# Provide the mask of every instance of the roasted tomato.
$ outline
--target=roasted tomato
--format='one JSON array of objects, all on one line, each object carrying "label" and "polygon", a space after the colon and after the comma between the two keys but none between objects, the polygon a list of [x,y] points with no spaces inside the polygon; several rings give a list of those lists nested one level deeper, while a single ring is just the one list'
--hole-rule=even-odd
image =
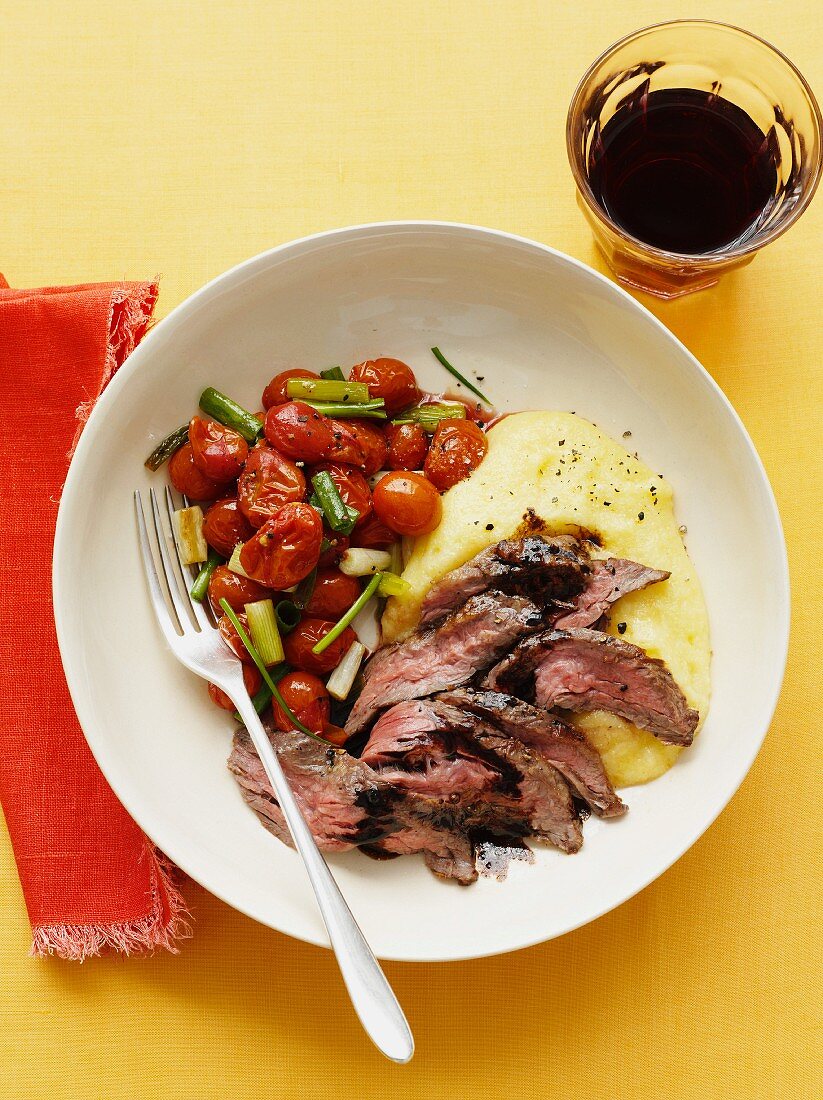
[{"label": "roasted tomato", "polygon": [[415,424],[401,424],[399,425],[389,425],[386,430],[388,445],[387,465],[390,470],[421,470],[428,451],[428,440],[426,434],[420,426]]},{"label": "roasted tomato", "polygon": [[357,578],[348,576],[334,568],[318,570],[312,595],[305,607],[305,615],[337,621],[361,595],[361,584]]},{"label": "roasted tomato", "polygon": [[312,468],[311,477],[325,469],[331,477],[344,504],[358,512],[360,517],[358,523],[363,522],[372,511],[372,498],[368,483],[362,473],[357,469],[333,463],[325,463]]},{"label": "roasted tomato", "polygon": [[194,462],[191,443],[185,443],[169,460],[169,477],[175,489],[194,501],[203,501],[212,500],[226,492],[225,484],[218,483],[205,475]]},{"label": "roasted tomato", "polygon": [[[222,638],[236,656],[245,664],[254,665],[253,660],[244,645],[236,629],[227,615],[222,614],[218,621],[218,629]],[[248,624],[247,617],[244,612],[238,612],[237,617],[248,634]]]},{"label": "roasted tomato", "polygon": [[344,746],[349,736],[344,729],[329,722],[325,722],[321,734],[322,738],[338,748]]},{"label": "roasted tomato", "polygon": [[[307,672],[295,671],[286,674],[277,685],[279,692],[287,706],[303,725],[316,734],[321,734],[329,718],[330,708],[329,696],[324,684],[317,676]],[[276,727],[286,732],[293,730],[294,726],[277,702],[272,702],[272,716]]]},{"label": "roasted tomato", "polygon": [[476,424],[468,420],[452,420],[440,422],[434,435],[424,466],[425,474],[438,490],[444,491],[461,481],[479,466],[488,449],[488,444],[485,434]]},{"label": "roasted tomato", "polygon": [[307,504],[294,502],[283,505],[243,547],[240,553],[240,563],[249,576],[270,587],[283,590],[296,584],[309,574],[318,562],[323,535],[323,524],[316,510]]},{"label": "roasted tomato", "polygon": [[203,529],[205,539],[209,546],[225,557],[229,558],[237,544],[245,541],[253,535],[254,529],[239,508],[237,498],[229,497],[218,501],[209,507],[205,513]]},{"label": "roasted tomato", "polygon": [[196,416],[191,419],[189,426],[189,441],[192,447],[192,455],[194,463],[201,472],[214,481],[225,483],[234,480],[239,476],[248,455],[248,443],[239,433],[213,419]]},{"label": "roasted tomato", "polygon": [[352,423],[327,417],[306,403],[298,401],[293,401],[271,408],[266,416],[265,427],[266,438],[274,448],[291,458],[304,461],[311,464],[328,461],[351,465],[363,469],[367,464],[364,448],[360,441],[357,427],[352,428]]},{"label": "roasted tomato", "polygon": [[386,438],[382,429],[370,421],[362,420],[352,420],[348,422],[349,428],[362,448],[364,455],[363,474],[367,477],[386,467],[387,453],[387,447]]},{"label": "roasted tomato", "polygon": [[379,358],[358,364],[350,370],[349,381],[366,383],[371,397],[383,397],[386,411],[389,416],[414,403],[421,397],[412,368],[397,359],[387,358]]},{"label": "roasted tomato", "polygon": [[286,385],[290,379],[303,378],[317,379],[319,377],[315,372],[298,368],[292,368],[283,371],[273,377],[263,392],[262,403],[265,410],[278,405],[291,401],[286,391]]},{"label": "roasted tomato", "polygon": [[251,452],[238,482],[239,505],[242,512],[254,528],[258,528],[269,519],[286,503],[300,501],[305,497],[306,485],[305,478],[300,468],[277,452],[259,444]]},{"label": "roasted tomato", "polygon": [[350,626],[319,655],[312,653],[312,648],[335,626],[334,622],[320,619],[306,617],[283,641],[286,662],[293,667],[322,676],[333,671],[357,637],[354,631]]},{"label": "roasted tomato", "polygon": [[373,498],[374,510],[379,520],[401,535],[418,536],[434,530],[439,523],[442,515],[442,504],[437,490],[431,482],[424,477],[413,472],[393,472],[386,475],[375,488]]},{"label": "roasted tomato", "polygon": [[242,612],[246,603],[256,602],[269,597],[270,593],[253,580],[248,579],[233,572],[225,566],[218,566],[213,572],[208,585],[208,597],[217,615],[222,614],[220,600],[225,599],[234,612]]},{"label": "roasted tomato", "polygon": [[341,558],[350,545],[350,541],[348,537],[324,528],[324,538],[328,545],[326,549],[321,553],[318,563],[318,567],[323,569],[332,568],[338,565]]},{"label": "roasted tomato", "polygon": [[[250,696],[254,696],[262,685],[262,678],[257,668],[253,665],[245,664],[243,668],[243,678],[246,689]],[[209,696],[215,704],[223,709],[233,712],[236,708],[229,696],[214,684],[209,683],[208,688]]]},{"label": "roasted tomato", "polygon": [[384,549],[397,541],[397,533],[388,527],[373,513],[361,524],[355,527],[350,538],[350,542],[352,546],[370,549]]}]

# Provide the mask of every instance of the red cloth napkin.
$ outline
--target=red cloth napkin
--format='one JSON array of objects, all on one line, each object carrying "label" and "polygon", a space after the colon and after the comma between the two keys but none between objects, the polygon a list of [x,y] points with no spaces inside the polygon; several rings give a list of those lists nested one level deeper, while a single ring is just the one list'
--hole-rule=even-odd
[{"label": "red cloth napkin", "polygon": [[0,275],[0,478],[2,485],[0,533],[0,614],[0,686],[5,717],[0,729],[0,793],[33,932],[32,952],[80,960],[107,950],[137,952],[161,946],[175,951],[175,942],[187,929],[188,914],[170,875],[172,870],[126,813],[96,765],[76,719],[62,669],[54,627],[51,588],[51,558],[58,503],[72,449],[99,394],[147,330],[158,294],[157,282],[104,284],[13,291]]}]

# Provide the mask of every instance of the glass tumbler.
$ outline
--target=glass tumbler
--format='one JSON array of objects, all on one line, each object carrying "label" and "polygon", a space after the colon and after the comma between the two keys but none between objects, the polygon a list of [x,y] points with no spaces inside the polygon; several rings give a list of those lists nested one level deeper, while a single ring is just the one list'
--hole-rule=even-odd
[{"label": "glass tumbler", "polygon": [[[681,20],[652,25],[620,40],[594,61],[574,91],[567,118],[567,151],[577,190],[577,202],[592,228],[597,245],[619,281],[663,298],[674,298],[714,285],[725,272],[749,263],[760,248],[777,238],[798,218],[812,198],[821,174],[821,113],[811,89],[796,67],[777,49],[751,33],[729,25],[707,21]],[[742,109],[759,126],[772,151],[776,175],[776,192],[750,227],[729,244],[701,254],[669,252],[634,237],[603,209],[589,182],[592,151],[606,125],[620,107],[639,94],[671,89],[690,89],[718,95]]]}]

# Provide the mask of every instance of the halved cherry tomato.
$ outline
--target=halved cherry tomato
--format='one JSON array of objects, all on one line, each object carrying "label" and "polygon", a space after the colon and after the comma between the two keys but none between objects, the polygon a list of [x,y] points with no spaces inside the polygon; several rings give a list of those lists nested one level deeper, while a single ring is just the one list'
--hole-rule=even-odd
[{"label": "halved cherry tomato", "polygon": [[315,509],[304,503],[292,502],[282,506],[243,547],[240,553],[240,563],[249,576],[270,587],[282,590],[296,584],[309,574],[318,562],[323,535],[322,520]]},{"label": "halved cherry tomato", "polygon": [[479,466],[488,449],[487,437],[478,426],[469,420],[441,421],[434,435],[424,466],[425,474],[438,490],[444,491],[466,478],[471,472]]},{"label": "halved cherry tomato", "polygon": [[[323,682],[317,676],[307,672],[293,671],[282,677],[277,686],[283,700],[298,720],[310,730],[319,735],[328,721],[330,710],[329,695]],[[286,732],[290,731],[295,727],[276,701],[272,702],[272,717],[277,728]]]},{"label": "halved cherry tomato", "polygon": [[248,455],[248,445],[245,439],[237,432],[213,419],[196,416],[191,419],[189,426],[189,441],[192,447],[192,455],[194,463],[203,474],[215,481],[224,483],[235,479],[239,476]]},{"label": "halved cherry tomato", "polygon": [[437,490],[431,482],[424,477],[413,472],[392,472],[383,477],[375,488],[373,496],[374,509],[378,518],[393,530],[403,535],[418,536],[434,530],[439,524],[442,514],[442,504]]},{"label": "halved cherry tomato", "polygon": [[283,371],[273,377],[263,392],[262,403],[265,410],[277,405],[291,401],[286,391],[286,385],[290,379],[303,378],[316,378],[320,377],[314,372],[299,368],[292,368]]},{"label": "halved cherry tomato", "polygon": [[218,483],[205,475],[194,463],[192,447],[191,443],[187,443],[174,453],[169,462],[169,476],[174,488],[194,501],[203,501],[212,500],[226,492],[225,484]]},{"label": "halved cherry tomato", "polygon": [[358,364],[350,370],[349,381],[365,383],[369,388],[370,397],[383,397],[387,414],[391,415],[404,408],[415,403],[420,398],[420,392],[413,372],[408,365],[396,359],[388,358],[379,358]]},{"label": "halved cherry tomato", "polygon": [[349,423],[324,416],[311,406],[297,400],[270,408],[266,416],[265,435],[270,444],[284,455],[313,464],[325,461],[337,462],[355,466],[362,469],[367,465],[363,446]]},{"label": "halved cherry tomato", "polygon": [[342,556],[350,545],[350,541],[348,537],[331,531],[330,529],[324,528],[324,538],[329,544],[326,550],[322,552],[318,561],[318,567],[325,569],[337,566]]},{"label": "halved cherry tomato", "polygon": [[390,470],[421,470],[428,451],[428,440],[426,434],[420,426],[415,424],[400,424],[398,425],[389,425],[386,430],[388,445],[387,465]]},{"label": "halved cherry tomato", "polygon": [[245,541],[253,535],[254,529],[238,507],[237,497],[229,497],[216,502],[207,509],[204,516],[203,533],[208,545],[224,557],[229,558],[237,544]]},{"label": "halved cherry tomato", "polygon": [[364,453],[363,474],[368,478],[378,471],[385,468],[387,457],[387,447],[386,438],[383,431],[380,427],[369,421],[353,419],[348,422],[349,430],[353,432]]},{"label": "halved cherry tomato", "polygon": [[337,747],[343,747],[350,736],[344,729],[329,722],[325,722],[321,734],[322,738]]},{"label": "halved cherry tomato", "polygon": [[[218,621],[219,632],[223,640],[237,657],[245,664],[254,665],[253,660],[244,645],[235,627],[226,614],[222,614]],[[237,613],[237,617],[247,634],[249,630],[247,617],[243,611]]]},{"label": "halved cherry tomato", "polygon": [[256,602],[269,597],[270,593],[254,580],[247,579],[231,571],[225,566],[218,566],[213,572],[208,585],[208,595],[216,614],[222,614],[220,600],[224,598],[235,612],[242,612],[246,603]]},{"label": "halved cherry tomato", "polygon": [[293,667],[322,676],[331,672],[339,663],[353,642],[357,640],[354,630],[350,626],[319,655],[312,653],[312,647],[327,634],[335,624],[331,621],[307,617],[288,635],[283,640],[286,662]]},{"label": "halved cherry tomato", "polygon": [[258,528],[269,519],[286,503],[300,501],[304,498],[306,490],[306,480],[300,468],[276,451],[258,444],[251,452],[238,482],[239,507],[254,529]]},{"label": "halved cherry tomato", "polygon": [[352,546],[370,549],[384,549],[397,541],[397,533],[388,527],[373,513],[364,522],[355,527],[350,538],[350,542]]},{"label": "halved cherry tomato", "polygon": [[358,512],[360,517],[358,523],[363,522],[372,511],[372,500],[370,488],[363,474],[357,469],[334,463],[323,463],[311,469],[310,478],[322,471],[327,471],[332,479],[344,504]]},{"label": "halved cherry tomato", "polygon": [[[262,678],[257,668],[253,665],[245,664],[243,668],[243,680],[249,696],[253,696],[259,691],[262,684]],[[209,682],[208,687],[209,695],[214,703],[223,709],[233,712],[237,709],[229,696],[214,684]]]},{"label": "halved cherry tomato", "polygon": [[337,621],[361,595],[361,584],[357,578],[348,576],[336,569],[318,570],[312,595],[305,607],[305,615]]}]

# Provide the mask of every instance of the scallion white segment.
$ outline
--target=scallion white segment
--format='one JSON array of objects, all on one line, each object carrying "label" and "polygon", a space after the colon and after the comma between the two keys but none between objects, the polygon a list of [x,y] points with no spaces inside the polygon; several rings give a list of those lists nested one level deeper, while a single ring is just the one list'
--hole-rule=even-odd
[{"label": "scallion white segment", "polygon": [[270,598],[244,605],[252,640],[264,664],[268,667],[280,663],[284,658],[284,652],[274,610],[273,602]]},{"label": "scallion white segment", "polygon": [[391,556],[387,551],[358,548],[350,548],[342,555],[339,565],[340,571],[349,576],[368,576],[389,569],[391,562]]},{"label": "scallion white segment", "polygon": [[341,701],[345,700],[350,692],[366,651],[365,645],[358,641],[354,641],[351,645],[341,661],[332,673],[326,685],[328,693],[337,700]]},{"label": "scallion white segment", "polygon": [[173,513],[173,521],[174,535],[181,563],[185,565],[199,564],[206,561],[208,557],[208,547],[203,532],[203,523],[204,517],[202,509],[195,505],[178,510]]},{"label": "scallion white segment", "polygon": [[242,566],[240,562],[240,554],[243,543],[238,543],[235,548],[227,564],[227,568],[232,572],[245,578],[251,579]]}]

